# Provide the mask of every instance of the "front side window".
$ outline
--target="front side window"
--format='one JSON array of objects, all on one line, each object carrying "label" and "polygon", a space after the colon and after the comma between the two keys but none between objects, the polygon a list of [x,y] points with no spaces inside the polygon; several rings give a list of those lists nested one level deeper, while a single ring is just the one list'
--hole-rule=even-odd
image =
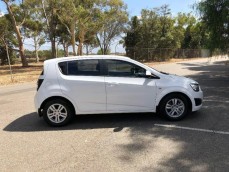
[{"label": "front side window", "polygon": [[77,60],[59,63],[59,66],[62,73],[66,75],[74,75],[91,76],[99,76],[101,74],[100,69],[100,65],[99,60],[95,59],[90,59],[86,60]]},{"label": "front side window", "polygon": [[107,69],[107,74],[108,76],[123,77],[141,77],[145,76],[146,70],[143,68],[134,64],[125,61],[117,60],[104,60],[106,61]]}]

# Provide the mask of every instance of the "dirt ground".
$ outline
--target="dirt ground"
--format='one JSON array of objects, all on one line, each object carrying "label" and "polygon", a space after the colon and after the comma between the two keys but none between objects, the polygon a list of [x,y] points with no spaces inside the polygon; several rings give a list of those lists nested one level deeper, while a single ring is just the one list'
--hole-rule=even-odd
[{"label": "dirt ground", "polygon": [[15,84],[28,82],[32,82],[36,81],[38,77],[41,72],[43,67],[43,63],[41,62],[39,63],[31,63],[30,62],[29,67],[22,67],[21,64],[12,65],[12,81],[11,78],[9,67],[8,65],[4,66],[0,66],[0,85],[10,85]]}]

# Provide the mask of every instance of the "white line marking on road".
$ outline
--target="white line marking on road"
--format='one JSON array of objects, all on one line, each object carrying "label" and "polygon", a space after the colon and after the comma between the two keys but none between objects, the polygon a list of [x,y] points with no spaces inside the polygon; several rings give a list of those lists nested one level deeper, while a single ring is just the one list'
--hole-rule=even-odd
[{"label": "white line marking on road", "polygon": [[160,127],[172,128],[179,129],[190,130],[195,131],[206,132],[210,133],[219,134],[229,135],[229,132],[222,131],[212,130],[204,129],[196,128],[186,127],[171,125],[156,124],[153,125]]}]

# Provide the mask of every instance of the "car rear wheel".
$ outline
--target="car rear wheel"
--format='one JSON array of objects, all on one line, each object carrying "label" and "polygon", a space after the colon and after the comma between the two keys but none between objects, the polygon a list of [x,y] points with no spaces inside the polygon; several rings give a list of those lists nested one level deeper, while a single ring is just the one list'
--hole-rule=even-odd
[{"label": "car rear wheel", "polygon": [[179,120],[185,117],[189,112],[189,110],[187,98],[181,95],[170,95],[166,97],[162,100],[162,101],[160,105],[160,114],[166,118],[174,121]]},{"label": "car rear wheel", "polygon": [[61,100],[57,99],[59,100],[54,100],[47,102],[44,108],[44,112],[43,117],[44,119],[49,125],[54,126],[63,126],[67,124],[71,120],[73,116],[73,112],[71,108],[65,101]]}]

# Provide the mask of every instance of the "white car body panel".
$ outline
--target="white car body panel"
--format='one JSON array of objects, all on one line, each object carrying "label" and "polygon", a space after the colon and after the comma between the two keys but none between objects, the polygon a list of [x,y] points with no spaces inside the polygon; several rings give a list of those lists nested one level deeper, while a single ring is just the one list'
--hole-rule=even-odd
[{"label": "white car body panel", "polygon": [[64,95],[68,95],[74,102],[78,108],[79,113],[80,112],[86,112],[86,113],[98,111],[106,111],[106,94],[105,87],[104,76],[66,76],[62,74],[61,74],[59,78],[59,81],[61,89]]},{"label": "white car body panel", "polygon": [[[201,90],[196,92],[191,88],[190,83],[196,81],[186,78],[173,75],[167,75],[159,72],[143,64],[126,57],[115,56],[86,56],[82,57],[75,57],[51,59],[44,62],[44,75],[39,77],[44,80],[35,97],[35,104],[36,110],[40,109],[43,102],[47,99],[54,96],[62,97],[70,101],[74,106],[76,114],[88,114],[111,113],[136,112],[156,112],[156,108],[165,96],[171,93],[177,92],[185,94],[190,100],[192,104],[192,112],[200,109],[202,105],[196,106],[195,103],[195,98],[203,99],[203,93]],[[114,59],[126,61],[140,66],[161,79],[138,78],[97,76],[70,76],[62,74],[58,66],[59,62],[74,60],[78,60],[80,59]]]}]

